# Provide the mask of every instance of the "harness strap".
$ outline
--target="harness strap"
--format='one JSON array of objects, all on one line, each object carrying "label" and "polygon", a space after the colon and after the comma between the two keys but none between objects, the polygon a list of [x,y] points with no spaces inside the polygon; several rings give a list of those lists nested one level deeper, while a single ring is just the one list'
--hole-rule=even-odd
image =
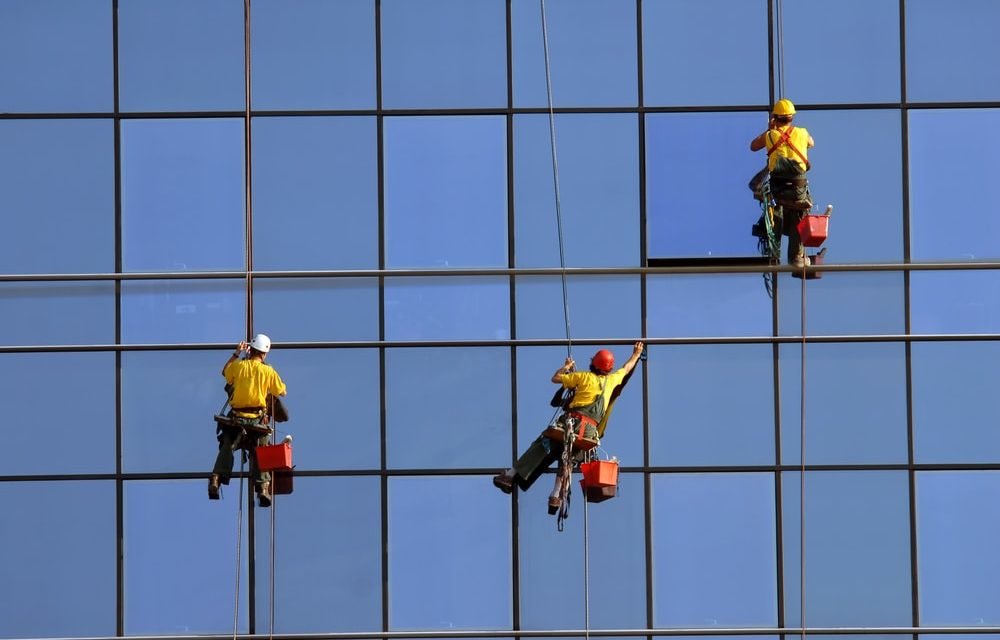
[{"label": "harness strap", "polygon": [[804,164],[807,170],[811,169],[811,164],[801,151],[792,143],[790,136],[795,127],[789,125],[788,128],[783,131],[777,141],[772,144],[771,148],[767,150],[767,156],[770,157],[775,150],[783,144],[793,151]]}]

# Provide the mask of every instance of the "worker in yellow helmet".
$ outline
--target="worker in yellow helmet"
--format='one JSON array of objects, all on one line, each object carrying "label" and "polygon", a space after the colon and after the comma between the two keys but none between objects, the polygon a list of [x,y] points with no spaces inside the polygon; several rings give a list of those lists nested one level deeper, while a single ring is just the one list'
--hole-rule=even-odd
[{"label": "worker in yellow helmet", "polygon": [[769,179],[772,197],[783,210],[783,233],[789,237],[788,262],[796,266],[802,266],[807,263],[797,226],[802,217],[812,206],[806,173],[811,167],[808,157],[808,150],[814,146],[814,141],[806,128],[793,126],[792,122],[796,113],[795,106],[790,100],[783,98],[775,102],[767,130],[750,141],[750,150],[755,152],[766,148],[768,160],[767,166],[751,179],[750,187],[759,199],[765,177]]}]

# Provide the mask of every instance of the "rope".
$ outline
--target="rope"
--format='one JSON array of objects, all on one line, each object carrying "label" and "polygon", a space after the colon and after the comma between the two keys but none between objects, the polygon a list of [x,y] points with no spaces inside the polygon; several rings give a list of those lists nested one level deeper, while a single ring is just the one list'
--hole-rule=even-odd
[{"label": "rope", "polygon": [[583,505],[584,519],[583,535],[584,539],[584,594],[585,632],[584,636],[585,640],[589,640],[589,546],[588,533],[589,529],[588,510],[586,495],[584,495]]},{"label": "rope", "polygon": [[775,0],[775,15],[777,26],[777,44],[778,70],[778,98],[785,97],[784,90],[784,80],[785,76],[784,69],[783,21],[782,0]]},{"label": "rope", "polygon": [[572,358],[572,345],[569,314],[569,306],[562,218],[555,127],[553,100],[545,5],[545,0],[539,0],[543,41],[544,63],[546,86],[553,182],[559,251],[560,259],[562,293],[564,312],[565,330],[567,341],[567,356]]},{"label": "rope", "polygon": [[250,63],[251,57],[250,34],[251,23],[250,18],[250,0],[244,0],[244,16],[245,96],[244,129],[245,156],[244,160],[245,196],[245,222],[246,288],[247,305],[246,316],[246,333],[250,337],[253,325],[253,292],[251,272],[253,267],[252,200],[251,113],[251,74]]},{"label": "rope", "polygon": [[236,576],[235,593],[234,616],[233,639],[236,640],[238,633],[239,599],[240,591],[241,563],[242,526],[243,518],[243,475],[245,460],[241,450],[240,456],[241,462],[239,481],[238,518],[238,530],[236,550]]},{"label": "rope", "polygon": [[805,407],[806,391],[806,271],[803,267],[801,282],[801,303],[800,320],[801,324],[800,375],[800,516],[800,606],[801,640],[805,640],[806,617],[805,610],[805,481],[806,468],[805,463],[806,452],[805,441],[806,412]]},{"label": "rope", "polygon": [[274,492],[274,472],[272,472],[271,479],[271,493],[270,522],[271,528],[270,551],[270,582],[269,605],[269,638],[273,639],[274,631],[275,591],[275,539],[276,517],[275,515],[276,503]]}]

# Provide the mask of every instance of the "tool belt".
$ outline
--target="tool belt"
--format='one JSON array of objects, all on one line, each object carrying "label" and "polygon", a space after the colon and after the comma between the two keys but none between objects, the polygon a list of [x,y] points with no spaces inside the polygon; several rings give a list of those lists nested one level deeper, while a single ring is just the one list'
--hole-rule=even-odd
[{"label": "tool belt", "polygon": [[242,408],[232,407],[232,411],[241,413],[252,414],[258,414],[262,413],[265,409],[264,407],[244,407]]}]

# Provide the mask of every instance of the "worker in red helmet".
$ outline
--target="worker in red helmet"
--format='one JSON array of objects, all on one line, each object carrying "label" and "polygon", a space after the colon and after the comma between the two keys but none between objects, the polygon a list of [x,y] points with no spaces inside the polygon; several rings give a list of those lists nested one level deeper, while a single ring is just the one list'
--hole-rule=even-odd
[{"label": "worker in red helmet", "polygon": [[809,191],[806,173],[811,167],[808,157],[808,150],[814,146],[814,140],[806,128],[792,125],[796,110],[794,105],[790,100],[782,98],[775,103],[767,130],[753,139],[750,144],[750,150],[755,152],[766,148],[768,161],[766,167],[756,174],[749,185],[756,198],[761,199],[761,192],[765,179],[769,179],[772,198],[782,209],[782,232],[789,237],[788,263],[800,267],[808,263],[798,232],[798,224],[805,212],[811,209],[813,205]]},{"label": "worker in red helmet", "polygon": [[[643,342],[635,342],[631,356],[620,369],[614,370],[614,355],[607,349],[598,350],[591,359],[590,370],[586,372],[575,372],[575,363],[570,356],[552,376],[550,381],[573,393],[571,397],[565,404],[563,413],[543,434],[536,438],[513,466],[493,478],[493,483],[505,493],[512,493],[515,484],[522,490],[527,490],[545,469],[562,456],[565,430],[572,430],[576,437],[598,442],[603,432],[603,420],[617,389],[626,381],[642,355],[644,347]],[[549,497],[548,508],[550,514],[555,514],[561,506],[559,487],[563,475],[572,471],[561,466],[552,492]]]},{"label": "worker in red helmet", "polygon": [[[264,362],[271,348],[271,340],[266,334],[258,334],[248,343],[242,340],[224,366],[222,372],[230,392],[230,417],[235,424],[250,427],[266,425],[268,416],[266,411],[269,396],[286,396],[286,386],[274,368]],[[208,485],[209,499],[219,500],[220,483],[228,485],[231,477],[234,460],[233,452],[243,435],[240,430],[218,429],[219,451]],[[260,507],[268,507],[271,503],[270,473],[260,471],[255,463],[254,485]],[[267,445],[269,435],[265,433],[256,436],[256,446]],[[246,358],[240,358],[246,352]]]}]

